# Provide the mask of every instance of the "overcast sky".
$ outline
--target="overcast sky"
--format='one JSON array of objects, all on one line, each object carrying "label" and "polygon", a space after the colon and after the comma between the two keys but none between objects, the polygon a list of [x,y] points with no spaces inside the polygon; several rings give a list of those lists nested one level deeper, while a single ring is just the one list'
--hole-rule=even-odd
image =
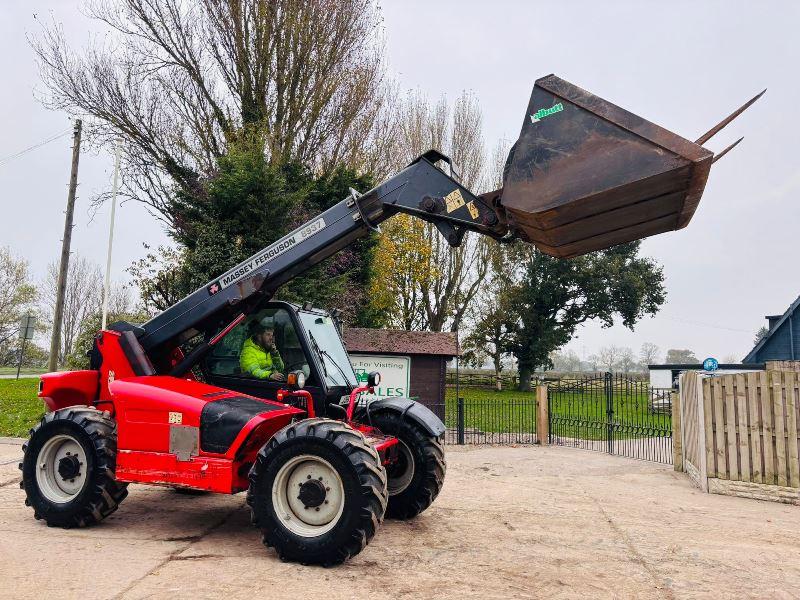
[{"label": "overcast sky", "polygon": [[[654,342],[662,348],[691,348],[700,357],[744,357],[765,314],[782,313],[799,294],[800,172],[798,165],[800,86],[798,81],[800,2],[607,1],[517,2],[383,0],[389,67],[404,88],[418,88],[433,98],[444,94],[453,99],[464,89],[473,90],[483,109],[486,144],[490,149],[499,138],[517,139],[534,80],[550,72],[692,140],[758,91],[768,87],[767,95],[706,146],[717,151],[744,134],[745,142],[714,166],[700,206],[688,228],[645,240],[642,251],[664,266],[669,299],[658,316],[640,322],[633,333],[622,327],[585,326],[569,346],[583,357],[610,343],[638,349],[643,342]],[[69,135],[5,163],[3,158],[72,127],[66,115],[48,111],[35,98],[39,77],[25,36],[39,30],[33,14],[47,17],[51,10],[75,44],[81,45],[100,27],[79,14],[80,1],[3,1],[0,7],[0,51],[4,89],[0,93],[0,204],[4,218],[0,242],[28,259],[37,278],[59,254],[68,179],[71,140]],[[90,195],[111,186],[112,157],[83,152],[72,249],[104,264],[108,221],[107,209],[91,218],[87,211]],[[129,201],[119,209],[113,264],[114,278],[125,279],[125,268],[144,253],[142,245],[168,242],[160,225],[140,206]]]}]

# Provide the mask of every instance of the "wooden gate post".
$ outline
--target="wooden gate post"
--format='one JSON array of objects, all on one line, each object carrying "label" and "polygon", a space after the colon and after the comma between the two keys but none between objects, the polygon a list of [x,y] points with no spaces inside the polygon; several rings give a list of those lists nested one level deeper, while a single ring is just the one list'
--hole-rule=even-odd
[{"label": "wooden gate post", "polygon": [[707,434],[705,422],[704,388],[703,381],[708,378],[705,376],[698,376],[696,389],[698,441],[699,457],[698,456],[699,463],[698,467],[700,479],[700,489],[704,492],[708,492],[707,452]]},{"label": "wooden gate post", "polygon": [[681,397],[679,393],[675,392],[670,392],[671,397],[672,419],[673,462],[674,470],[676,471],[683,472],[683,445],[681,421]]},{"label": "wooden gate post", "polygon": [[549,445],[549,418],[548,395],[548,386],[539,382],[536,389],[537,405],[537,420],[536,425],[537,439],[537,443],[541,445]]}]

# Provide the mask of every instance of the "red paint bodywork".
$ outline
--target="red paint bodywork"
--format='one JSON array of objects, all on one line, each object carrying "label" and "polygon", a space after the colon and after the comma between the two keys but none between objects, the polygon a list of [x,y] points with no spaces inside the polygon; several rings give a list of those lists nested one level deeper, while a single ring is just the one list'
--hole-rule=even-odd
[{"label": "red paint bodywork", "polygon": [[[145,376],[113,381],[110,388],[116,410],[118,433],[117,480],[188,486],[220,492],[233,493],[247,489],[247,472],[261,446],[294,417],[305,415],[305,411],[286,405],[255,398],[266,405],[281,406],[281,410],[273,410],[252,417],[242,429],[225,454],[205,452],[198,446],[198,455],[187,461],[180,461],[170,451],[170,428],[176,426],[196,428],[199,437],[200,415],[206,403],[244,394],[194,381],[165,376]],[[170,413],[180,416],[180,423],[170,423]],[[239,465],[248,465],[247,469],[239,469]],[[203,397],[211,394],[212,398]]]},{"label": "red paint bodywork", "polygon": [[363,392],[374,393],[374,388],[367,386],[360,386],[353,389],[350,395],[349,400],[348,406],[346,412],[347,417],[347,421],[349,424],[352,420],[354,411],[357,401],[358,395]]},{"label": "red paint bodywork", "polygon": [[316,417],[313,401],[313,397],[309,391],[300,389],[298,390],[279,389],[277,392],[277,401],[282,403],[284,399],[294,397],[304,398],[307,415],[310,419]]},{"label": "red paint bodywork", "polygon": [[[98,338],[98,346],[103,358],[100,369],[46,374],[41,379],[39,395],[51,411],[75,405],[86,405],[109,411],[117,422],[117,440],[116,478],[121,481],[185,487],[224,493],[236,493],[247,489],[249,469],[262,446],[279,430],[295,419],[315,416],[313,398],[307,390],[279,390],[279,400],[295,396],[304,398],[307,411],[281,402],[273,402],[200,382],[188,373],[185,379],[162,375],[137,376],[120,345],[120,332],[102,331]],[[224,454],[203,451],[200,442],[200,417],[205,404],[234,396],[251,398],[265,404],[265,412],[254,416],[247,422]],[[181,457],[170,445],[170,430],[175,427],[190,428],[190,435],[197,435],[197,443],[190,457]],[[373,428],[351,423],[357,429],[361,431],[388,462],[386,451],[397,443],[397,439],[382,434]],[[349,423],[357,394],[368,388],[357,388],[352,394],[348,414]],[[170,354],[170,363],[177,364],[183,356],[179,348]]]},{"label": "red paint bodywork", "polygon": [[48,373],[41,376],[38,395],[45,403],[50,412],[74,405],[90,405],[98,398],[99,382],[99,373],[95,370],[82,370],[80,371]]}]

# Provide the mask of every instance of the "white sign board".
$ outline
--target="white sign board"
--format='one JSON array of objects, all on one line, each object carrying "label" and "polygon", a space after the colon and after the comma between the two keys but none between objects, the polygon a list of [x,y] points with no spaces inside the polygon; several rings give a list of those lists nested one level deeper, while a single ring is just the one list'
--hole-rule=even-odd
[{"label": "white sign board", "polygon": [[350,354],[350,359],[356,374],[359,384],[366,384],[368,375],[371,371],[378,371],[381,375],[381,381],[379,386],[375,388],[375,394],[361,394],[361,398],[372,399],[396,396],[408,397],[410,392],[410,356],[394,356]]}]

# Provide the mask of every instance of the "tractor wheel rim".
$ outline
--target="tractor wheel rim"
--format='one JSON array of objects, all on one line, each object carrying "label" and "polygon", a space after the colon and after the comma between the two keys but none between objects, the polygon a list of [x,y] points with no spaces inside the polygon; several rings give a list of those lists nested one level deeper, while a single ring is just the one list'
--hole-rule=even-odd
[{"label": "tractor wheel rim", "polygon": [[38,454],[36,464],[36,481],[41,494],[49,501],[56,504],[65,504],[71,501],[82,491],[87,480],[87,463],[85,451],[79,442],[72,436],[65,434],[59,434],[48,440],[42,447]]},{"label": "tractor wheel rim", "polygon": [[345,501],[344,485],[338,472],[329,462],[318,456],[306,454],[293,457],[281,466],[275,478],[272,488],[272,501],[275,512],[282,524],[294,534],[304,537],[315,537],[326,533],[334,528],[343,514]]},{"label": "tractor wheel rim", "polygon": [[413,454],[406,443],[398,439],[397,445],[399,452],[398,462],[387,470],[387,488],[390,496],[400,494],[408,488],[414,478],[415,470],[415,463]]}]

